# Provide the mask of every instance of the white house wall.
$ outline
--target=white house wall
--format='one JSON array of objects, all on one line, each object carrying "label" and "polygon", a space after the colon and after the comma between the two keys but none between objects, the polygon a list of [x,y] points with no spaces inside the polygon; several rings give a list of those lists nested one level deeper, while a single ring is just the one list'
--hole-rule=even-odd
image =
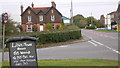
[{"label": "white house wall", "polygon": [[111,15],[107,15],[107,20],[106,21],[107,25],[107,29],[111,29]]},{"label": "white house wall", "polygon": [[64,22],[65,24],[69,24],[70,22],[70,20],[64,20]]}]

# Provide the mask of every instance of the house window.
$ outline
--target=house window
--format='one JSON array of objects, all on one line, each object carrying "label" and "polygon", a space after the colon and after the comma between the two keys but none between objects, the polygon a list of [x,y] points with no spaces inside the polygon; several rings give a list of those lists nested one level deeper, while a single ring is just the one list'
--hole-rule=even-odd
[{"label": "house window", "polygon": [[51,17],[51,21],[55,21],[55,16],[53,14]]},{"label": "house window", "polygon": [[27,25],[27,30],[32,30],[32,25],[30,24]]},{"label": "house window", "polygon": [[28,16],[28,21],[31,22],[31,16]]},{"label": "house window", "polygon": [[43,15],[40,15],[39,18],[40,21],[43,21]]}]

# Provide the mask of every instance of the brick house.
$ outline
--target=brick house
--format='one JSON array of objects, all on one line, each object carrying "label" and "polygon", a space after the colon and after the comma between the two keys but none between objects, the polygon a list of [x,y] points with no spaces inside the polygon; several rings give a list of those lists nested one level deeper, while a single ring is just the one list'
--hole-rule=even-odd
[{"label": "brick house", "polygon": [[117,22],[117,11],[114,11],[108,14],[109,15],[111,16],[111,22]]},{"label": "brick house", "polygon": [[22,27],[23,31],[30,32],[34,31],[33,30],[33,28],[31,27],[35,26],[39,27],[38,28],[39,33],[40,31],[44,31],[47,29],[45,28],[47,23],[51,23],[53,25],[53,29],[56,29],[57,25],[58,26],[63,22],[62,15],[56,8],[56,6],[55,2],[52,1],[51,4],[53,5],[50,7],[34,7],[34,5],[32,2],[31,7],[29,5],[28,8],[27,7],[25,11],[23,11],[23,7],[21,4],[21,15]]}]

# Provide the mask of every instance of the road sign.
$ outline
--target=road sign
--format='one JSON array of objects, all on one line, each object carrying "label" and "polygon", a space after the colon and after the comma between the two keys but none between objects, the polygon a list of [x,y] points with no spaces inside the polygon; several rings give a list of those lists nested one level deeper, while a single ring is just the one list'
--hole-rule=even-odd
[{"label": "road sign", "polygon": [[4,13],[4,24],[7,24],[8,20],[8,13]]}]

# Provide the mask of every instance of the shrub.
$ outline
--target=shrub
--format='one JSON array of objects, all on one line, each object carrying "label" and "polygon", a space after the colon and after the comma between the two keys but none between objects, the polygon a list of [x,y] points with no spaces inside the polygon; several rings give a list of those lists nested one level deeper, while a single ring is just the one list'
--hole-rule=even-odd
[{"label": "shrub", "polygon": [[32,26],[33,32],[37,32],[38,31],[38,27],[37,26],[33,26],[33,28]]},{"label": "shrub", "polygon": [[61,23],[59,29],[62,30],[64,29],[64,23]]},{"label": "shrub", "polygon": [[[27,32],[20,34],[15,35],[17,36],[28,36],[35,37],[39,39],[37,42],[37,44],[42,44],[51,43],[64,42],[69,40],[73,40],[78,39],[81,37],[81,30],[80,29],[78,30],[65,31],[61,31],[49,32],[39,32],[29,33],[25,33]],[[14,38],[16,36],[14,35],[13,35]],[[7,36],[6,38],[8,38]]]},{"label": "shrub", "polygon": [[61,27],[58,25],[57,24],[56,29],[59,29]]},{"label": "shrub", "polygon": [[39,38],[38,44],[39,43],[40,44],[51,43],[64,42],[70,40],[79,39],[81,36],[81,31],[79,30],[73,30],[75,31],[70,31],[56,32],[52,32],[40,34],[37,34],[36,37]]},{"label": "shrub", "polygon": [[52,24],[48,23],[47,25],[46,23],[46,28],[48,31],[52,30]]},{"label": "shrub", "polygon": [[39,39],[36,43],[37,43],[38,47],[40,44],[52,43],[65,42],[69,40],[73,40],[80,39],[81,35],[81,30],[77,27],[74,25],[66,25],[63,30],[58,31],[44,32],[46,31],[42,32],[23,32],[16,34],[15,34],[11,36],[6,36],[6,40],[8,37],[17,37],[26,36],[35,37]]},{"label": "shrub", "polygon": [[117,29],[116,31],[120,32],[120,24],[119,26],[118,24]]}]

